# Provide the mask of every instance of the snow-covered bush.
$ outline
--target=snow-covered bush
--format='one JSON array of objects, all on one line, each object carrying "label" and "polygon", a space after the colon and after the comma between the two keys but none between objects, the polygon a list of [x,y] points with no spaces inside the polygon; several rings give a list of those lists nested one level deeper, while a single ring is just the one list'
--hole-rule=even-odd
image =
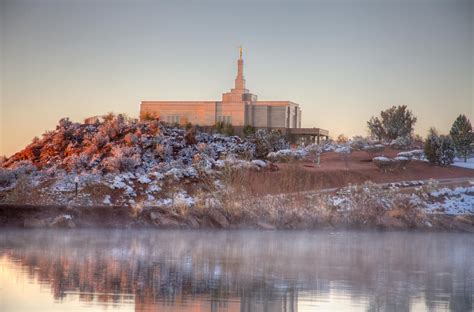
[{"label": "snow-covered bush", "polygon": [[15,175],[13,171],[9,169],[0,168],[0,189],[5,188],[7,188],[12,185],[15,181]]},{"label": "snow-covered bush", "polygon": [[398,156],[392,159],[387,157],[380,156],[378,157],[373,158],[373,162],[381,171],[386,172],[393,171],[399,169],[406,169],[407,164],[411,161],[408,157]]},{"label": "snow-covered bush", "polygon": [[36,165],[35,167],[32,162],[28,160],[23,160],[18,162],[17,162],[10,166],[10,169],[12,169],[16,177],[18,177],[21,175],[26,174],[30,174],[36,171],[37,171]]},{"label": "snow-covered bush", "polygon": [[276,162],[287,162],[291,161],[300,160],[307,156],[308,152],[304,149],[285,149],[274,152],[270,152],[266,158],[271,161]]},{"label": "snow-covered bush", "polygon": [[329,197],[329,204],[346,218],[349,222],[363,225],[368,224],[373,224],[376,222],[377,218],[385,214],[389,209],[393,207],[396,198],[393,190],[385,189],[380,185],[375,184],[371,182],[364,183],[366,184],[350,186],[341,190],[337,196]]},{"label": "snow-covered bush", "polygon": [[402,150],[410,148],[412,144],[412,141],[410,137],[406,137],[400,136],[390,142],[390,147],[394,149]]},{"label": "snow-covered bush", "polygon": [[364,150],[365,147],[374,145],[374,143],[370,138],[366,137],[359,136],[355,136],[351,139],[350,144],[351,148],[354,150]]},{"label": "snow-covered bush", "polygon": [[138,137],[134,134],[133,133],[129,133],[125,135],[123,140],[125,144],[132,147],[136,145],[139,141]]},{"label": "snow-covered bush", "polygon": [[88,168],[89,160],[89,156],[84,153],[82,153],[78,155],[73,155],[65,159],[66,164],[66,168],[67,166],[69,170],[80,172],[87,169]]},{"label": "snow-covered bush", "polygon": [[398,156],[394,158],[394,161],[397,162],[397,167],[401,169],[406,169],[407,164],[410,162],[410,158],[402,156]]},{"label": "snow-covered bush", "polygon": [[114,147],[112,151],[112,156],[107,158],[103,161],[104,165],[107,171],[112,172],[128,172],[132,171],[141,164],[141,160],[140,155],[136,149],[137,148],[123,147]]},{"label": "snow-covered bush", "polygon": [[280,131],[274,130],[267,131],[266,129],[260,129],[253,135],[252,140],[255,145],[255,157],[259,159],[264,159],[270,153],[289,148],[289,145],[287,141]]},{"label": "snow-covered bush", "polygon": [[371,159],[375,157],[375,156],[379,154],[383,154],[385,147],[385,146],[381,144],[378,144],[374,145],[369,145],[362,148],[363,151],[367,152],[367,153]]},{"label": "snow-covered bush", "polygon": [[100,149],[106,145],[109,141],[109,138],[106,132],[97,132],[93,139],[93,143]]},{"label": "snow-covered bush", "polygon": [[453,140],[448,136],[438,136],[435,131],[431,131],[428,137],[425,141],[425,145],[424,152],[429,162],[436,165],[443,166],[447,166],[453,163],[455,155],[455,148]]},{"label": "snow-covered bush", "polygon": [[372,161],[381,171],[386,172],[395,170],[396,164],[394,160],[387,157],[380,156],[372,159]]},{"label": "snow-covered bush", "polygon": [[425,157],[424,151],[422,150],[410,150],[412,151],[401,152],[396,155],[400,157],[405,157],[410,159],[411,160],[423,160]]}]

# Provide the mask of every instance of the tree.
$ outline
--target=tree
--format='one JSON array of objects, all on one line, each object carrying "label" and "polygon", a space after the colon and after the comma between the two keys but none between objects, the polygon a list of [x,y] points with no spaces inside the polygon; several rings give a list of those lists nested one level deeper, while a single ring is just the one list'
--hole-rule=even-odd
[{"label": "tree", "polygon": [[373,116],[367,123],[369,129],[372,135],[376,137],[380,140],[384,139],[387,140],[393,140],[399,137],[410,137],[413,131],[417,119],[407,107],[406,104],[402,106],[394,106],[380,113],[380,118]]},{"label": "tree", "polygon": [[255,132],[255,128],[253,126],[249,125],[245,125],[243,129],[243,133],[245,137],[247,137],[253,135]]},{"label": "tree", "polygon": [[458,155],[463,157],[465,163],[471,151],[471,145],[474,140],[474,135],[472,132],[472,126],[469,119],[465,115],[461,114],[457,118],[454,122],[451,129],[450,134],[453,140]]},{"label": "tree", "polygon": [[336,142],[339,144],[343,144],[347,143],[349,139],[343,134],[341,134],[337,136]]},{"label": "tree", "polygon": [[448,136],[438,135],[435,129],[431,128],[428,136],[425,142],[424,151],[426,157],[430,163],[441,166],[447,166],[453,163],[455,154],[455,148],[453,140]]}]

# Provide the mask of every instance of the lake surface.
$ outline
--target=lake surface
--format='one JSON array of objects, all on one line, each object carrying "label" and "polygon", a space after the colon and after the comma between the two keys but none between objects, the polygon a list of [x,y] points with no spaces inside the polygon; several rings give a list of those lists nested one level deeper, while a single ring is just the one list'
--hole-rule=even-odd
[{"label": "lake surface", "polygon": [[203,231],[134,231],[48,230],[36,231],[0,230],[0,311],[214,311],[398,311],[469,311],[473,310],[474,272],[474,235],[449,233],[347,232],[319,232]]}]

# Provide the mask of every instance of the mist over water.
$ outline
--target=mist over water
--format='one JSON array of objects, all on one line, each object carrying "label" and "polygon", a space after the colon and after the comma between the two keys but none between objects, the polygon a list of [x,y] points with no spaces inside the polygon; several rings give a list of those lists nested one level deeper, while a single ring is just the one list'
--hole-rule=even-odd
[{"label": "mist over water", "polygon": [[372,232],[304,232],[218,231],[135,231],[86,230],[68,231],[51,230],[35,231],[1,230],[0,235],[0,311],[106,310],[153,311],[323,311],[333,310],[354,311],[425,311],[469,311],[473,309],[474,275],[474,235],[448,233]]}]

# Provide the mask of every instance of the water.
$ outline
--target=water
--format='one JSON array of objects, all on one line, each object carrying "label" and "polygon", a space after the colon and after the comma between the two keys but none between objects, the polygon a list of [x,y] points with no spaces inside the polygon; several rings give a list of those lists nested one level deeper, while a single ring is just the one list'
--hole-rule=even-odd
[{"label": "water", "polygon": [[474,235],[453,233],[313,232],[203,231],[55,231],[14,231],[0,230],[0,311],[173,311],[383,311],[469,311],[473,310],[474,258]]}]

